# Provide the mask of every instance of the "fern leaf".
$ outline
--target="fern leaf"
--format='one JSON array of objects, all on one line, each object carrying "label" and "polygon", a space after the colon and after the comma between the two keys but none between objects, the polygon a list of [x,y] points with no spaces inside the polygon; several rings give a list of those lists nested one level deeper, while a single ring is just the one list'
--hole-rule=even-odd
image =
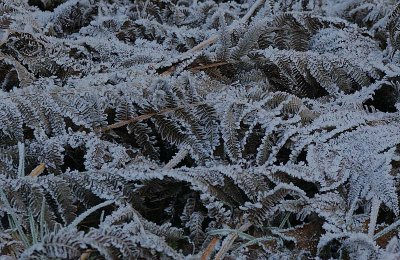
[{"label": "fern leaf", "polygon": [[225,150],[228,155],[232,161],[236,162],[240,160],[242,156],[240,153],[240,147],[237,130],[239,129],[239,123],[240,125],[239,119],[244,108],[244,105],[231,104],[225,113],[224,118],[222,122],[223,127],[221,131],[222,131],[222,137],[225,142]]}]

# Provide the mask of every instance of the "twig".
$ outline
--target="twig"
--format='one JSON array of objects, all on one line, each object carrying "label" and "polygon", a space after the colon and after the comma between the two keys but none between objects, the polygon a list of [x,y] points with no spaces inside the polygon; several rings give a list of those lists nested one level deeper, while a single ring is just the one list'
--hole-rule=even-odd
[{"label": "twig", "polygon": [[169,112],[175,110],[173,109],[169,109],[163,111],[152,113],[142,115],[126,120],[120,121],[116,123],[98,129],[99,132],[104,132],[117,128],[136,122],[144,120],[149,118],[155,115]]},{"label": "twig", "polygon": [[[219,38],[219,35],[215,35],[208,39],[203,41],[191,49],[184,53],[185,54],[196,51],[200,50],[205,47],[216,42]],[[264,0],[257,0],[250,8],[246,14],[240,19],[240,22],[243,23],[247,22],[248,20],[254,13],[257,8],[264,3]],[[233,28],[232,27],[227,30],[230,32],[232,32]]]},{"label": "twig", "polygon": [[[215,35],[201,42],[189,50],[182,54],[182,56],[186,55],[193,52],[200,50],[214,43],[219,39],[219,35]],[[244,16],[240,19],[240,23],[246,23],[249,19],[254,13],[258,7],[264,3],[264,0],[257,0],[250,8]],[[175,71],[176,67],[177,66],[173,66],[170,68],[161,74],[161,75],[165,76],[169,76],[170,75]],[[228,29],[229,34],[233,31],[233,27],[231,25]]]},{"label": "twig", "polygon": [[214,250],[214,249],[216,245],[219,240],[219,238],[218,237],[214,237],[210,242],[206,248],[204,252],[201,257],[201,260],[208,260],[209,257]]},{"label": "twig", "polygon": [[142,115],[129,119],[121,121],[101,128],[97,128],[96,131],[101,132],[106,132],[110,130],[118,128],[129,124],[132,123],[148,119],[152,117],[157,115],[161,115],[178,110],[184,108],[189,107],[193,107],[204,104],[203,102],[198,102],[200,103],[187,104],[189,105],[174,107],[176,108],[169,108],[163,109],[157,112],[150,113]]},{"label": "twig", "polygon": [[257,0],[248,11],[241,19],[242,24],[243,23],[247,21],[253,14],[258,7],[264,3],[264,0]]},{"label": "twig", "polygon": [[194,71],[198,71],[206,69],[211,68],[222,66],[228,64],[230,64],[230,62],[228,62],[224,61],[226,62],[221,62],[213,63],[205,65],[198,66],[188,69],[190,70],[194,72]]}]

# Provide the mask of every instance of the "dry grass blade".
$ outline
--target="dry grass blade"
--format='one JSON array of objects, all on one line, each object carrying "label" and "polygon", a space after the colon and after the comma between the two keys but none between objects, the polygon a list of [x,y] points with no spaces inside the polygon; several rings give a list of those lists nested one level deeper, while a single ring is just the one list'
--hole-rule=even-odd
[{"label": "dry grass blade", "polygon": [[33,169],[29,175],[29,176],[34,177],[36,177],[40,175],[45,169],[45,165],[44,163],[40,163],[38,166]]}]

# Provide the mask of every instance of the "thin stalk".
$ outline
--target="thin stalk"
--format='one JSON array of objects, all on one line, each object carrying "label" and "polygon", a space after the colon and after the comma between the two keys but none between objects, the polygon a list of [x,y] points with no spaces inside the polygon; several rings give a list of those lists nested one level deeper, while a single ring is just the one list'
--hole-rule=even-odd
[{"label": "thin stalk", "polygon": [[110,201],[106,201],[95,206],[91,208],[84,212],[80,215],[72,222],[66,227],[68,229],[77,228],[75,227],[91,214],[101,208],[105,207],[114,203],[116,201],[111,200]]},{"label": "thin stalk", "polygon": [[24,170],[25,168],[25,148],[24,143],[18,142],[19,161],[18,168],[18,177],[20,178],[25,176]]}]

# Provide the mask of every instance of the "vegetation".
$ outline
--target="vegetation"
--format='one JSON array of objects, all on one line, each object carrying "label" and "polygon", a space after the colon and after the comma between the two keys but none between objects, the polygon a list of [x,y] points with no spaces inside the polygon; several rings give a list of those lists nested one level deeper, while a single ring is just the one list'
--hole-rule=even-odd
[{"label": "vegetation", "polygon": [[391,259],[400,257],[399,225],[400,148],[400,5],[393,0],[282,0],[276,1],[134,0],[1,0],[0,5],[0,252],[6,259],[200,259]]}]

